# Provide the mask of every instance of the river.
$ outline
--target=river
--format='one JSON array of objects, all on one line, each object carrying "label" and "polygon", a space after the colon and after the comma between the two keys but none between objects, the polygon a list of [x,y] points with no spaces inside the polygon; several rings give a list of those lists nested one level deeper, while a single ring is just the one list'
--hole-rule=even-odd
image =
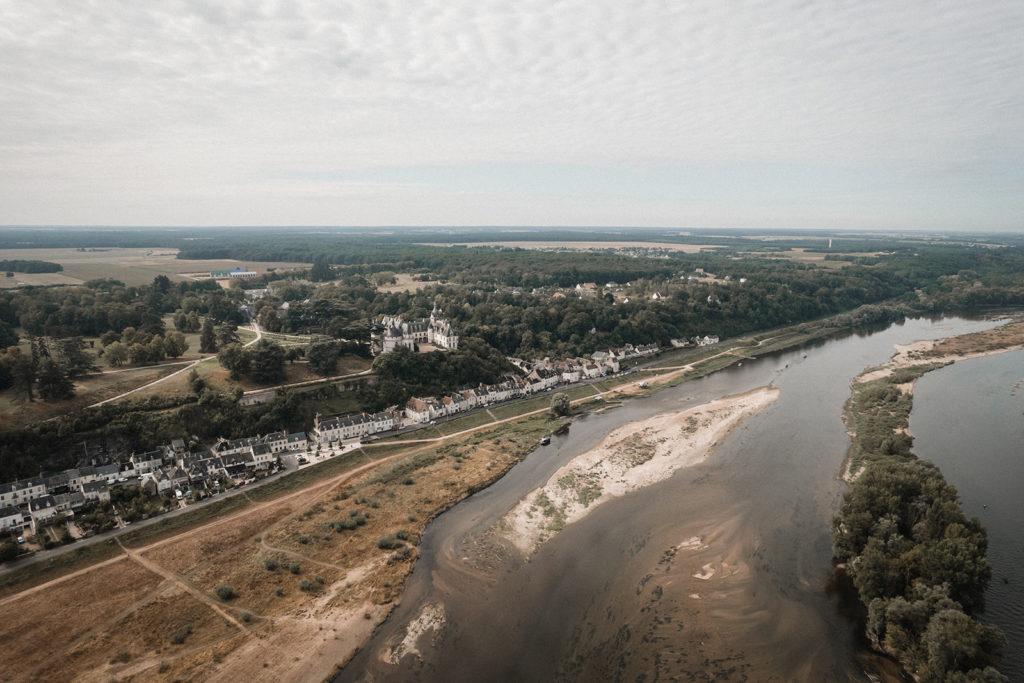
[{"label": "river", "polygon": [[[857,629],[828,585],[831,573],[831,520],[845,487],[838,478],[849,442],[841,414],[853,378],[866,367],[887,361],[896,344],[955,335],[992,327],[991,321],[912,319],[878,331],[850,334],[753,360],[574,421],[568,434],[535,451],[500,480],[437,518],[424,532],[420,558],[399,604],[367,645],[338,675],[336,680],[630,680],[734,678],[789,680],[866,680],[865,671],[879,662],[865,652]],[[720,443],[707,460],[660,483],[606,503],[544,544],[528,561],[494,540],[490,530],[510,508],[571,458],[594,447],[610,431],[630,422],[772,383],[782,391],[778,400],[762,413],[749,418]],[[422,638],[406,637],[411,623]]]},{"label": "river", "polygon": [[915,438],[914,450],[916,454],[937,464],[948,481],[958,488],[966,514],[979,518],[988,532],[988,557],[993,570],[993,578],[986,596],[986,608],[982,619],[1001,628],[1008,641],[1000,670],[1012,680],[1024,680],[1024,537],[1020,534],[1024,526],[1024,389],[1024,352],[1017,351],[965,361],[927,374],[917,382],[910,428]]}]

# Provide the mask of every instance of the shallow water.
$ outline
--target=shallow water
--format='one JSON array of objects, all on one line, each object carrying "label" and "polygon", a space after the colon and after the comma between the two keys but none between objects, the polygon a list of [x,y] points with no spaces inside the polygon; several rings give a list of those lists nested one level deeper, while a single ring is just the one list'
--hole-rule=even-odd
[{"label": "shallow water", "polygon": [[[594,680],[718,676],[787,680],[864,680],[864,654],[855,625],[840,613],[838,599],[825,591],[831,572],[830,521],[844,488],[838,478],[849,442],[841,415],[851,379],[868,366],[886,361],[898,344],[990,328],[992,323],[949,318],[937,321],[913,320],[876,332],[849,335],[751,361],[575,421],[569,434],[534,452],[498,482],[439,517],[426,529],[418,562],[400,604],[367,645],[338,676],[337,680]],[[637,419],[698,404],[771,383],[782,389],[777,402],[733,431],[705,462],[646,489],[606,503],[544,544],[528,562],[492,541],[488,530],[523,496],[546,481],[564,462],[596,445],[609,431]],[[442,605],[447,620],[443,628],[418,640],[422,659],[407,655],[394,666],[383,658],[427,605]],[[709,564],[717,574],[707,582],[693,577]],[[678,547],[694,536],[703,544],[698,551]]]},{"label": "shallow water", "polygon": [[1019,351],[964,361],[927,374],[917,384],[910,424],[916,454],[937,464],[948,481],[958,488],[966,514],[980,518],[988,534],[988,557],[993,570],[992,582],[986,594],[986,609],[982,619],[999,627],[1007,637],[1007,645],[1000,670],[1012,680],[1024,680],[1024,537],[1020,534],[1024,526],[1024,352]]}]

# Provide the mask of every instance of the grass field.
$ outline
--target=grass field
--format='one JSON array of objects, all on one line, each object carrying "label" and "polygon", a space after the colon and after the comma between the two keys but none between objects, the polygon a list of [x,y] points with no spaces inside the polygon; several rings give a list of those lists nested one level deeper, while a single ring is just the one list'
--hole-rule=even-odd
[{"label": "grass field", "polygon": [[158,275],[165,275],[176,281],[189,280],[187,273],[206,273],[212,270],[240,267],[262,273],[272,269],[308,268],[310,264],[282,262],[254,262],[230,260],[180,260],[176,258],[177,249],[114,248],[95,251],[83,251],[67,248],[63,249],[0,249],[0,259],[42,260],[61,264],[64,268],[62,273],[15,274],[12,278],[0,277],[0,288],[10,288],[26,285],[77,285],[91,279],[112,278],[122,281],[129,285],[139,285],[149,283]]}]

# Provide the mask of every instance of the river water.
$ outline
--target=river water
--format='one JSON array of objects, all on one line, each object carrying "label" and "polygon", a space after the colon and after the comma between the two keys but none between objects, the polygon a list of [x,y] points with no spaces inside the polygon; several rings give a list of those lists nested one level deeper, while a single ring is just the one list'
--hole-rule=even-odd
[{"label": "river water", "polygon": [[988,557],[993,570],[993,578],[986,596],[984,620],[999,627],[1008,638],[1001,671],[1014,681],[1024,680],[1024,537],[1021,532],[1024,527],[1024,353],[1017,351],[965,361],[927,374],[918,381],[910,424],[916,454],[937,464],[948,481],[958,488],[966,514],[979,518],[987,531],[989,543]]},{"label": "river water", "polygon": [[[857,629],[828,585],[831,573],[831,520],[845,487],[838,478],[849,442],[841,416],[852,379],[866,367],[887,361],[895,345],[991,328],[990,321],[912,319],[879,331],[851,334],[754,360],[575,421],[568,434],[535,451],[500,480],[437,518],[425,531],[419,560],[400,603],[363,650],[337,675],[337,680],[533,681],[538,680],[707,680],[711,678],[761,680],[862,680],[879,662],[865,653]],[[518,500],[543,483],[569,459],[594,447],[613,429],[639,419],[700,404],[771,383],[781,389],[778,401],[731,432],[702,464],[678,472],[668,480],[604,504],[545,543],[528,561],[493,540],[493,526]],[[421,626],[440,613],[444,622],[417,639],[406,637],[411,623]]]}]

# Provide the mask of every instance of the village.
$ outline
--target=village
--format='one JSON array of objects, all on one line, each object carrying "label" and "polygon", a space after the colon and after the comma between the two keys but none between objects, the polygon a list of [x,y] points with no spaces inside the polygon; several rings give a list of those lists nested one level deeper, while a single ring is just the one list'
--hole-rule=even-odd
[{"label": "village", "polygon": [[[594,353],[588,358],[526,360],[509,358],[522,375],[510,374],[501,382],[462,389],[443,396],[411,397],[404,406],[394,406],[376,414],[354,413],[324,417],[316,415],[310,433],[281,431],[234,440],[222,438],[204,446],[197,438],[175,440],[146,452],[134,453],[121,462],[98,462],[109,458],[92,458],[92,463],[57,473],[0,484],[0,533],[10,535],[18,555],[36,550],[48,549],[175,510],[278,474],[287,473],[358,448],[365,439],[433,424],[438,420],[580,382],[602,378],[622,371],[621,363],[659,353],[658,344],[627,346]],[[458,348],[459,336],[435,309],[429,319],[406,321],[396,315],[374,326],[375,352],[382,353],[426,343],[439,350]]]}]

